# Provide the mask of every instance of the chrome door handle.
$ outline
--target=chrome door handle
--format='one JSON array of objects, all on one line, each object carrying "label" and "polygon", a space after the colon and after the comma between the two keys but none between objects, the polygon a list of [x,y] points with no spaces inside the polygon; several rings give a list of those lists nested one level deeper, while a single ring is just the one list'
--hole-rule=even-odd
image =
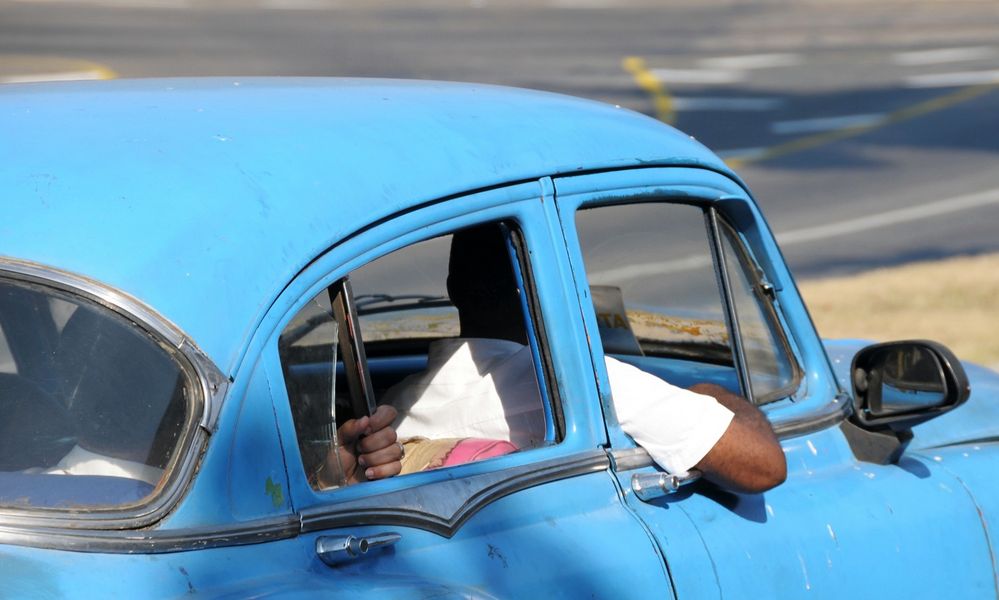
[{"label": "chrome door handle", "polygon": [[384,548],[393,545],[401,539],[401,535],[394,532],[387,532],[363,537],[347,536],[319,536],[316,541],[316,553],[325,564],[332,566],[363,556],[373,549]]},{"label": "chrome door handle", "polygon": [[646,501],[661,497],[676,492],[683,486],[691,483],[699,479],[701,475],[699,471],[691,470],[686,477],[682,477],[667,473],[637,473],[632,475],[631,482],[632,489],[639,499]]}]

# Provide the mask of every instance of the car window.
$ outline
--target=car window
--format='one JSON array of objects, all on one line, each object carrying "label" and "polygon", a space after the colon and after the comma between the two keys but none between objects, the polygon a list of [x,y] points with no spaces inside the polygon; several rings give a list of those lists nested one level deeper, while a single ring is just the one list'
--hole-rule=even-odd
[{"label": "car window", "polygon": [[[400,413],[394,425],[405,448],[403,474],[457,465],[558,442],[542,370],[543,359],[534,330],[537,324],[524,280],[523,253],[515,249],[522,239],[513,224],[493,223],[473,229],[434,238],[391,252],[357,269],[316,296],[292,319],[280,337],[279,350],[305,475],[316,490],[341,485],[350,478],[341,473],[330,476],[326,470],[343,468],[334,459],[339,427],[383,404],[390,404]],[[498,269],[509,274],[509,281],[481,289],[481,273]],[[487,307],[479,318],[465,307],[460,318],[456,304],[467,306],[469,302]],[[497,231],[497,243],[477,242],[483,231]],[[452,258],[452,244],[470,244],[459,259]],[[511,324],[509,329],[490,327],[502,322]],[[475,320],[484,316],[489,323],[485,326]]]},{"label": "car window", "polygon": [[[742,393],[722,291],[704,211],[697,206],[677,203],[653,202],[583,208],[577,212],[575,221],[604,351],[678,385],[687,386],[702,382],[716,383],[735,393]],[[758,277],[732,229],[723,226],[723,246],[729,268],[733,297],[753,384],[753,400],[758,403],[771,401],[793,388],[796,371],[774,313],[760,287]]]},{"label": "car window", "polygon": [[768,294],[772,294],[772,289],[765,284],[760,270],[753,264],[732,227],[722,222],[720,228],[722,248],[725,253],[732,295],[738,317],[742,344],[749,374],[754,398],[757,403],[763,403],[784,397],[793,392],[797,384],[798,372]]},{"label": "car window", "polygon": [[0,326],[3,330],[0,388],[0,505],[12,507],[94,509],[139,503],[162,483],[171,469],[188,426],[194,386],[172,352],[137,325],[108,308],[60,290],[29,282],[0,279]]}]

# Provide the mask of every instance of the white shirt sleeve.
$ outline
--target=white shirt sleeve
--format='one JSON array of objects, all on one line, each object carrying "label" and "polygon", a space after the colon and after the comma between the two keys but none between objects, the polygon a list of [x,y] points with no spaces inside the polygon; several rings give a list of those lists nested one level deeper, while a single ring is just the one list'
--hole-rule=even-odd
[{"label": "white shirt sleeve", "polygon": [[722,436],[733,418],[733,413],[710,396],[699,394],[673,385],[636,367],[607,356],[605,359],[615,411],[622,430],[649,453],[655,462],[670,473],[682,476],[702,459]]}]

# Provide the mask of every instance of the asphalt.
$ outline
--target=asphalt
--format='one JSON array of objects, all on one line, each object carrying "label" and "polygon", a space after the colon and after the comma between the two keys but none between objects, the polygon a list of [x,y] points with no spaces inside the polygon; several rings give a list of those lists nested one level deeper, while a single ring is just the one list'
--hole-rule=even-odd
[{"label": "asphalt", "polygon": [[0,0],[0,80],[208,75],[327,75],[405,77],[487,82],[564,92],[624,106],[669,121],[727,157],[750,185],[775,230],[784,240],[785,255],[799,277],[841,274],[920,259],[999,251],[999,134],[999,2],[989,1],[899,0],[748,1],[546,0],[437,0],[427,3],[373,0],[361,4],[335,0]]}]

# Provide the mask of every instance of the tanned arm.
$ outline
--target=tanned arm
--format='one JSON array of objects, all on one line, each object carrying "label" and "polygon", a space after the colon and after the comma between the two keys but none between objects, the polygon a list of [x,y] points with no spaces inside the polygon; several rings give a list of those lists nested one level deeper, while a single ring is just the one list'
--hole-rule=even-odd
[{"label": "tanned arm", "polygon": [[733,491],[749,493],[759,493],[777,486],[785,480],[787,471],[785,456],[769,422],[762,412],[745,399],[717,385],[702,383],[689,388],[694,392],[711,396],[734,413],[733,419],[723,435],[715,445],[695,467],[701,471],[706,479]]}]

